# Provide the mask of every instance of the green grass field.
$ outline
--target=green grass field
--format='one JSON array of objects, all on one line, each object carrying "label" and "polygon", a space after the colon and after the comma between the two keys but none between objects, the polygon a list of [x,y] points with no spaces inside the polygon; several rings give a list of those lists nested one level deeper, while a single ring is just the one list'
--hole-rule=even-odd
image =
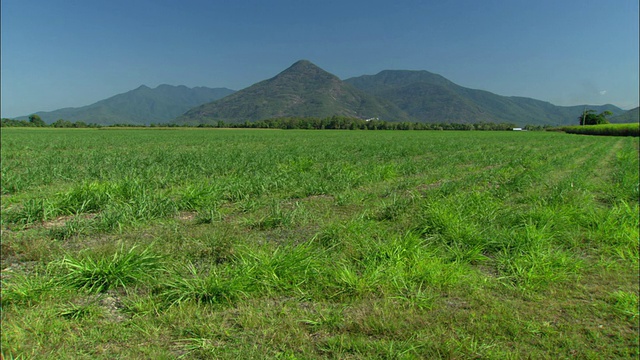
[{"label": "green grass field", "polygon": [[638,137],[595,137],[546,132],[320,131],[160,129],[152,130],[36,129],[2,129],[2,354],[5,359],[217,358],[358,359],[487,358],[491,359],[638,358],[638,223]]}]

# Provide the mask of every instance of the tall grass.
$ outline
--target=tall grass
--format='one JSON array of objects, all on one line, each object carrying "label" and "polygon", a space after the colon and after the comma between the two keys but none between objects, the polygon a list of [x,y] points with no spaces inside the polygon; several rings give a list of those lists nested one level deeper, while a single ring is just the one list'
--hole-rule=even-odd
[{"label": "tall grass", "polygon": [[102,293],[115,288],[125,288],[132,285],[144,283],[148,281],[155,281],[156,276],[160,275],[164,269],[161,257],[152,253],[150,247],[139,252],[134,246],[128,250],[122,248],[113,254],[84,254],[80,257],[66,256],[60,261],[60,266],[66,269],[67,274],[61,277],[60,282],[64,285],[94,293]]},{"label": "tall grass", "polygon": [[185,302],[190,301],[207,304],[216,304],[220,303],[227,304],[231,303],[246,295],[252,285],[247,274],[242,274],[229,268],[212,268],[208,274],[203,274],[192,264],[185,265],[185,271],[180,271],[176,272],[164,282],[164,289],[160,295],[168,302],[170,306],[179,305]]},{"label": "tall grass", "polygon": [[613,136],[632,136],[636,137],[640,136],[640,124],[636,123],[630,123],[628,124],[606,124],[598,125],[576,126],[567,126],[559,128],[564,132],[572,134],[592,135]]}]

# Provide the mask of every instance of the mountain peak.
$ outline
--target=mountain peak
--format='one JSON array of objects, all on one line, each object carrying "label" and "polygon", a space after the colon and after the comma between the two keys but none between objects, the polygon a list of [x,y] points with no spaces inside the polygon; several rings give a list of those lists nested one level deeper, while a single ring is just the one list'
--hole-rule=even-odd
[{"label": "mountain peak", "polygon": [[281,72],[280,74],[295,72],[312,73],[323,73],[330,74],[308,60],[302,60],[298,61],[294,63],[288,68]]},{"label": "mountain peak", "polygon": [[302,85],[310,81],[313,83],[324,82],[332,82],[341,81],[336,76],[324,70],[311,62],[307,60],[299,60],[283,71],[271,79],[269,81],[275,81],[296,82]]},{"label": "mountain peak", "polygon": [[301,59],[292,64],[289,68],[289,69],[296,68],[317,67],[317,66],[310,61],[305,59]]},{"label": "mountain peak", "polygon": [[373,97],[343,82],[336,76],[324,70],[307,60],[299,60],[272,78],[262,81],[222,99],[192,109],[177,120],[181,123],[200,123],[221,120],[228,122],[253,121],[271,118],[292,116],[303,117],[326,117],[335,115],[367,118],[378,117],[385,119],[396,119],[402,121],[408,119],[404,113],[393,105]]}]

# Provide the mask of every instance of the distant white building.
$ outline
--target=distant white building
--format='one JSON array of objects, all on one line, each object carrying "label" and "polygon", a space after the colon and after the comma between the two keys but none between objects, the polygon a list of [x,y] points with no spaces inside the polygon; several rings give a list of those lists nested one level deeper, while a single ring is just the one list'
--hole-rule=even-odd
[{"label": "distant white building", "polygon": [[513,131],[523,131],[523,129],[521,128],[513,128]]}]

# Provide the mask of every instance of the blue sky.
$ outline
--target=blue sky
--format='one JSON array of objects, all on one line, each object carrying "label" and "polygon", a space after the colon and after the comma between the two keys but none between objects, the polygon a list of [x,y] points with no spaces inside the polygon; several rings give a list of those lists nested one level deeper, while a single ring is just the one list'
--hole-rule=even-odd
[{"label": "blue sky", "polygon": [[152,87],[162,84],[217,87],[226,87],[238,90],[275,75],[300,59],[307,59],[343,79],[390,69],[426,70],[437,73],[462,86],[490,91],[502,95],[531,97],[561,105],[596,104],[610,103],[626,109],[638,106],[639,89],[639,0],[447,0],[398,1],[212,0],[1,0],[1,114],[4,118],[61,108],[83,106],[144,85]]}]

